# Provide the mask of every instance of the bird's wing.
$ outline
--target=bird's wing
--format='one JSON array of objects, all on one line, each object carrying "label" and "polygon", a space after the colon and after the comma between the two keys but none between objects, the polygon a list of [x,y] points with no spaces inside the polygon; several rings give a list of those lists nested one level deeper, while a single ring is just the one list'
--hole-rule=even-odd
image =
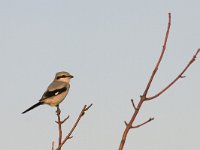
[{"label": "bird's wing", "polygon": [[43,94],[41,99],[39,100],[42,101],[43,101],[43,100],[51,97],[56,96],[64,92],[68,91],[69,87],[69,84],[56,82],[52,82],[54,83],[50,84],[48,88],[44,94]]}]

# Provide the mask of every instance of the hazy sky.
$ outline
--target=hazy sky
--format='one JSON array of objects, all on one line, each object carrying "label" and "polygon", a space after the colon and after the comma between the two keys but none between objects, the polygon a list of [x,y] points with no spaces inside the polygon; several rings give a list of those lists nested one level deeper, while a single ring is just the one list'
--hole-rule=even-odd
[{"label": "hazy sky", "polygon": [[[33,0],[0,0],[0,62],[1,74],[0,78],[1,104],[0,116],[1,120],[0,131],[1,150],[51,150],[51,141],[58,140],[55,109],[48,106],[41,106],[21,116],[21,112],[38,101],[48,85],[52,80],[56,72],[65,70],[75,76],[71,83],[71,88],[68,96],[60,106],[63,118],[70,113],[70,118],[63,128],[63,134],[67,133],[84,105],[92,103],[94,104],[81,121],[73,135],[74,137],[64,145],[63,149],[80,150],[117,150],[125,127],[124,122],[129,120],[134,111],[129,100],[133,98],[137,103],[144,89],[161,50],[168,20],[168,13],[172,12],[172,25],[166,54],[150,90],[148,95],[153,95],[170,82],[182,69],[200,46],[200,2],[196,0],[164,0],[138,1],[130,0]],[[200,55],[195,62],[185,74],[186,78],[180,80],[164,94],[155,100],[144,104],[137,118],[136,123],[144,122],[150,117],[155,117],[154,121],[138,129],[130,131],[123,150],[131,150],[135,149],[142,150],[198,150],[200,146],[200,108],[200,86],[199,82],[200,72]]]}]

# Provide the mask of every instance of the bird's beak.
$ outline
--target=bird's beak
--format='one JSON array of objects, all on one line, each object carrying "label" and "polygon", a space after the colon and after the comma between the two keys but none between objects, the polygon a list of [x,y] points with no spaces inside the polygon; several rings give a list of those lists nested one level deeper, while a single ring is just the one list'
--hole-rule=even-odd
[{"label": "bird's beak", "polygon": [[73,78],[75,77],[71,75],[68,77]]}]

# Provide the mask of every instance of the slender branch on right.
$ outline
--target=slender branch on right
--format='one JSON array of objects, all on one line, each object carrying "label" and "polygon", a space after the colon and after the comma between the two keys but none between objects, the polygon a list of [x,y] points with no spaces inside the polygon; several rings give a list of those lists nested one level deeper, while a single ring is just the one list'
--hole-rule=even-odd
[{"label": "slender branch on right", "polygon": [[124,145],[128,134],[130,130],[131,128],[132,130],[133,125],[132,125],[136,118],[143,103],[146,99],[146,96],[153,80],[156,73],[160,64],[162,59],[165,52],[168,39],[170,29],[171,25],[171,13],[169,13],[168,16],[168,24],[166,33],[163,46],[160,56],[152,73],[148,83],[143,94],[143,95],[140,96],[140,100],[137,106],[138,107],[135,107],[133,102],[132,100],[132,104],[135,110],[129,122],[125,122],[126,126],[126,127],[123,133],[121,141],[119,146],[119,150],[123,150]]},{"label": "slender branch on right", "polygon": [[200,49],[198,49],[194,56],[192,58],[180,74],[167,86],[162,90],[155,95],[150,97],[147,97],[148,92],[152,82],[156,74],[160,64],[163,58],[164,54],[166,50],[167,43],[170,29],[171,25],[171,13],[169,13],[168,16],[168,23],[167,30],[165,36],[164,42],[161,53],[156,64],[154,69],[152,73],[145,89],[143,95],[140,96],[140,98],[139,102],[136,106],[133,100],[131,100],[132,105],[134,109],[134,112],[129,122],[124,121],[126,126],[126,127],[123,133],[119,147],[119,150],[123,150],[124,145],[128,134],[130,130],[131,129],[138,128],[148,123],[153,120],[155,119],[153,118],[151,118],[143,123],[139,125],[133,126],[133,124],[137,116],[142,105],[144,101],[151,100],[159,96],[172,86],[178,79],[186,77],[182,75],[185,73],[185,72],[195,60],[195,59],[200,51]]},{"label": "slender branch on right", "polygon": [[162,60],[164,54],[166,50],[167,43],[169,35],[169,33],[171,25],[171,13],[169,13],[168,16],[168,25],[165,37],[163,46],[160,56],[156,65],[149,80],[149,81],[143,94],[144,98],[145,100],[146,98],[146,96],[153,80],[156,73]]},{"label": "slender branch on right", "polygon": [[197,50],[197,51],[189,62],[183,70],[172,82],[159,92],[153,96],[145,98],[147,99],[145,100],[151,100],[156,98],[166,91],[168,89],[181,78],[185,78],[186,77],[182,75],[185,73],[185,72],[195,60],[197,56],[200,51],[200,49]]}]

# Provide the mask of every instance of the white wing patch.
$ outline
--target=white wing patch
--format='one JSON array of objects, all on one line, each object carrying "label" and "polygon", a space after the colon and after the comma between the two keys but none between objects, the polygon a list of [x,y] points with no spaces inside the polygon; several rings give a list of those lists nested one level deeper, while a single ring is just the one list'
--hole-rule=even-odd
[{"label": "white wing patch", "polygon": [[57,92],[56,91],[55,96],[59,94],[59,92]]}]

